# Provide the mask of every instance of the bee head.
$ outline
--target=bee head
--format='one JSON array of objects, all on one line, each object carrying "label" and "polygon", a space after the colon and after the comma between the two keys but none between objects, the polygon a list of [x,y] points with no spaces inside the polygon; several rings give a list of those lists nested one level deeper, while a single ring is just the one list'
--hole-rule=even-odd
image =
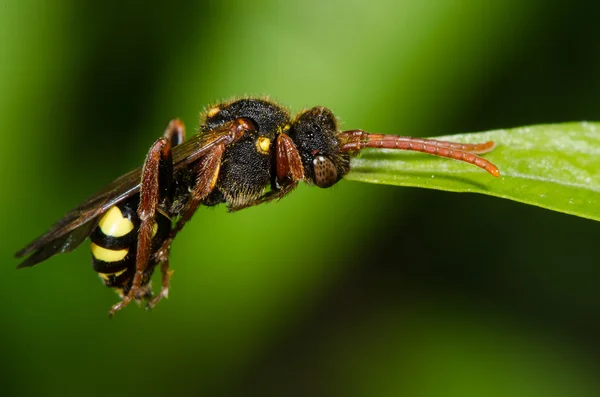
[{"label": "bee head", "polygon": [[305,180],[322,188],[331,187],[350,171],[350,157],[348,153],[341,153],[339,146],[337,120],[331,111],[324,107],[314,107],[299,113],[293,121],[288,134],[296,146],[300,154],[304,169]]}]

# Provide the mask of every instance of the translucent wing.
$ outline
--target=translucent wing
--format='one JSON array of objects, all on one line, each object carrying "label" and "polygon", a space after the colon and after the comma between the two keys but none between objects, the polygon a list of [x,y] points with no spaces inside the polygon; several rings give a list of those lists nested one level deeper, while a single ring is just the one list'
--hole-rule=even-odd
[{"label": "translucent wing", "polygon": [[[68,213],[45,233],[17,252],[16,257],[30,256],[17,266],[20,268],[33,266],[59,253],[71,252],[87,238],[97,225],[98,218],[112,206],[134,195],[139,193],[142,168],[140,167],[115,180],[93,196]],[[227,135],[228,129],[225,128],[196,135],[181,144],[174,147],[172,152],[175,171],[197,160],[217,145],[225,142],[229,139]]]}]

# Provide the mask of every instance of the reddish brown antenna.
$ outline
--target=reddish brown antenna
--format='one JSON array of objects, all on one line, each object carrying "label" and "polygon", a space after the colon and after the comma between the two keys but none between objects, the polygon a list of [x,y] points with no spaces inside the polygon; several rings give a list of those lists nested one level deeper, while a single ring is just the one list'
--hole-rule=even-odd
[{"label": "reddish brown antenna", "polygon": [[361,130],[349,130],[338,133],[338,137],[341,141],[340,150],[343,152],[348,152],[359,151],[365,148],[381,148],[413,151],[426,153],[437,156],[449,158],[465,162],[480,167],[496,177],[500,177],[500,171],[493,163],[476,155],[491,151],[495,146],[495,142],[489,141],[484,143],[470,144],[466,144],[430,139],[380,134],[371,134]]}]

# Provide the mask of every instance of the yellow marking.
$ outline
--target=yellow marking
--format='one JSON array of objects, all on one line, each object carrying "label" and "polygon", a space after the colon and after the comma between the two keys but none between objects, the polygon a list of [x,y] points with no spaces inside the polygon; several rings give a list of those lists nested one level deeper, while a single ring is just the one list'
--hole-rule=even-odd
[{"label": "yellow marking", "polygon": [[154,222],[153,227],[152,233],[152,237],[153,239],[156,235],[158,231],[158,226],[157,222]]},{"label": "yellow marking", "polygon": [[99,222],[99,226],[102,232],[107,236],[118,238],[126,235],[133,230],[134,226],[132,222],[128,219],[124,217],[121,211],[117,206],[112,206],[108,211],[101,219]]},{"label": "yellow marking", "polygon": [[271,145],[271,141],[269,138],[265,137],[260,137],[257,139],[256,146],[258,151],[264,154],[268,154]]},{"label": "yellow marking", "polygon": [[[209,189],[209,191],[212,191],[216,185],[218,180],[218,177],[220,173],[220,168],[221,162],[219,161],[216,166],[215,169],[215,171],[210,182]],[[222,153],[221,156],[222,158]]]},{"label": "yellow marking", "polygon": [[221,111],[220,107],[216,106],[208,110],[207,115],[210,119],[210,117],[214,117],[216,115]]},{"label": "yellow marking", "polygon": [[127,255],[129,250],[128,248],[119,250],[113,250],[104,248],[99,246],[94,243],[91,243],[91,250],[94,257],[99,260],[106,262],[115,262],[123,260]]},{"label": "yellow marking", "polygon": [[123,270],[113,273],[98,273],[101,278],[107,281],[109,281],[109,279],[111,276],[118,277],[124,273],[127,269],[123,269]]},{"label": "yellow marking", "polygon": [[289,124],[287,124],[282,127],[281,126],[277,126],[277,133],[279,134],[283,133],[287,133],[287,131],[291,128]]}]

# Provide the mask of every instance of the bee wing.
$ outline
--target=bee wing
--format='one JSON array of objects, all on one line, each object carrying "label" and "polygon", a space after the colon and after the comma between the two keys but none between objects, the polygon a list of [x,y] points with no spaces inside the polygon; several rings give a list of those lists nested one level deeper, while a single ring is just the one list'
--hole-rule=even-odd
[{"label": "bee wing", "polygon": [[[21,263],[17,268],[31,267],[59,253],[71,252],[78,246],[91,234],[98,222],[99,216],[106,212],[109,208],[134,195],[139,193],[142,168],[140,167],[115,180],[100,191],[69,212],[45,233],[17,252],[16,257],[30,256]],[[203,156],[215,146],[230,139],[227,134],[228,129],[222,129],[196,135],[181,144],[174,147],[172,152],[174,166],[174,170],[182,168]]]}]

